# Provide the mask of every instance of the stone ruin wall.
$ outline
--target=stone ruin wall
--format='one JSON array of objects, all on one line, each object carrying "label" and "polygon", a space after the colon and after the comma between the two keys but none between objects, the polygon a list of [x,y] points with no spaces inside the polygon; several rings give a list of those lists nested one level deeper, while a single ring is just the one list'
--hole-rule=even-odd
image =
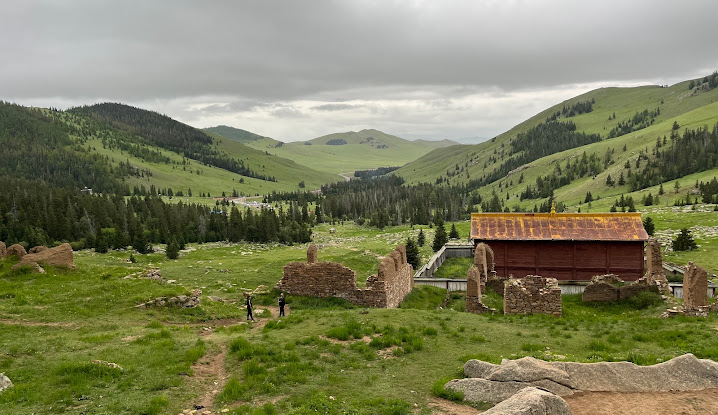
[{"label": "stone ruin wall", "polygon": [[300,295],[324,298],[336,297],[344,299],[354,304],[382,308],[396,308],[404,298],[413,288],[413,268],[406,261],[406,253],[404,245],[400,245],[380,263],[377,274],[370,276],[367,280],[366,288],[359,288],[356,283],[356,273],[352,270],[339,263],[317,261],[317,246],[311,243],[306,253],[308,262],[293,262],[284,266],[284,275],[277,285],[277,289],[296,295]]},{"label": "stone ruin wall", "polygon": [[481,302],[482,294],[485,290],[486,285],[489,275],[495,275],[494,267],[493,252],[489,246],[483,243],[479,243],[476,247],[474,253],[474,265],[468,270],[467,277],[466,306],[466,312],[476,313],[480,313],[490,310]]},{"label": "stone ruin wall", "polygon": [[540,313],[552,315],[560,317],[562,314],[561,290],[556,279],[530,275],[523,278],[517,279],[510,279],[506,282],[504,290],[504,314],[531,314]]},{"label": "stone ruin wall", "polygon": [[670,294],[670,290],[668,282],[663,269],[662,253],[660,244],[657,239],[650,237],[646,246],[646,273],[641,280],[645,280],[645,283],[649,285],[656,285],[661,293],[666,294]]},{"label": "stone ruin wall", "polygon": [[642,292],[650,292],[659,293],[661,288],[659,284],[649,282],[647,278],[642,278],[632,283],[627,284],[617,276],[613,274],[593,276],[591,283],[585,289],[582,295],[582,300],[586,302],[608,302],[628,299]]},{"label": "stone ruin wall", "polygon": [[683,309],[696,309],[699,307],[703,307],[708,306],[708,298],[707,294],[708,280],[708,274],[706,270],[701,267],[696,265],[692,262],[689,262],[684,274],[683,289]]}]

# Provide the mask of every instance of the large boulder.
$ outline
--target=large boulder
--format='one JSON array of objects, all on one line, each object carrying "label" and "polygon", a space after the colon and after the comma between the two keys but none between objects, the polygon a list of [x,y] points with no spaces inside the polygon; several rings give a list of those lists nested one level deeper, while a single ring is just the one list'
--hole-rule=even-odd
[{"label": "large boulder", "polygon": [[14,244],[7,248],[6,256],[11,257],[9,256],[14,256],[18,258],[18,259],[22,259],[27,253],[24,247],[18,244]]},{"label": "large boulder", "polygon": [[470,359],[464,366],[464,375],[468,378],[480,378],[487,379],[489,375],[499,368],[501,366],[494,364],[475,359]]},{"label": "large boulder", "polygon": [[571,415],[572,413],[566,401],[560,397],[546,391],[535,388],[524,388],[509,398],[483,413],[485,415]]},{"label": "large boulder", "polygon": [[504,401],[523,389],[532,386],[521,382],[502,382],[494,381],[478,378],[468,378],[464,379],[454,379],[445,384],[445,388],[449,390],[462,392],[464,396],[465,401],[476,403],[486,402],[495,404]]},{"label": "large boulder", "polygon": [[29,254],[39,253],[49,249],[50,248],[48,248],[44,246],[35,246],[28,251],[28,255]]},{"label": "large boulder", "polygon": [[515,360],[504,359],[499,367],[490,374],[486,379],[503,382],[511,381],[532,382],[542,380],[550,380],[554,382],[571,388],[575,388],[574,384],[566,371],[551,365],[551,363],[531,357],[525,357]]},{"label": "large boulder", "polygon": [[14,386],[12,382],[4,373],[0,373],[0,393],[1,393],[5,390],[10,388]]},{"label": "large boulder", "polygon": [[48,249],[37,253],[24,255],[19,263],[15,264],[11,269],[15,270],[23,266],[30,266],[34,267],[38,264],[65,267],[72,269],[75,268],[72,248],[68,242],[57,247]]}]

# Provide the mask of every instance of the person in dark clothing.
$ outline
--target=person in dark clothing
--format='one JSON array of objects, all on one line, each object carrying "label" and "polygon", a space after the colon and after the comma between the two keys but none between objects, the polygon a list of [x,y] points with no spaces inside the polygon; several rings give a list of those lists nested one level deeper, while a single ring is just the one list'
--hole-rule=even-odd
[{"label": "person in dark clothing", "polygon": [[279,308],[279,316],[285,316],[285,299],[284,294],[282,291],[278,300]]},{"label": "person in dark clothing", "polygon": [[252,310],[253,312],[253,306],[251,298],[251,295],[247,295],[246,303],[247,311],[247,320],[251,320],[253,322],[255,321],[253,317]]}]

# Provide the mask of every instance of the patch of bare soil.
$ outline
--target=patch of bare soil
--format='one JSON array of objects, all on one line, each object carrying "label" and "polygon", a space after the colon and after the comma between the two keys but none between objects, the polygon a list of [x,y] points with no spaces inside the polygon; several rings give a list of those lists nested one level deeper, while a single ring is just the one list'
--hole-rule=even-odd
[{"label": "patch of bare soil", "polygon": [[472,407],[447,400],[434,397],[432,397],[429,401],[428,405],[434,414],[451,415],[472,415],[479,414],[482,412]]},{"label": "patch of bare soil", "polygon": [[204,411],[211,411],[214,406],[214,400],[217,395],[223,388],[227,380],[228,376],[225,369],[225,362],[227,350],[226,346],[222,345],[219,352],[211,355],[206,355],[197,361],[192,367],[194,375],[190,380],[189,389],[202,391],[192,409],[200,409],[199,413],[204,413]]},{"label": "patch of bare soil", "polygon": [[20,320],[0,319],[0,324],[11,325],[18,325],[30,327],[70,327],[74,325],[72,323],[58,322],[40,322],[24,320]]},{"label": "patch of bare soil", "polygon": [[324,336],[323,335],[318,337],[322,338],[320,339],[326,340],[333,344],[339,344],[344,345],[358,341],[361,341],[367,343],[367,344],[371,342],[372,338],[373,337],[365,336],[360,339],[356,339],[352,338],[348,340],[341,340]]},{"label": "patch of bare soil", "polygon": [[380,358],[387,359],[395,358],[394,351],[398,349],[400,347],[398,346],[391,346],[391,347],[377,351],[377,354]]},{"label": "patch of bare soil", "polygon": [[718,389],[706,389],[697,391],[638,393],[604,392],[584,392],[564,397],[571,409],[574,415],[695,415],[714,414],[718,413]]}]

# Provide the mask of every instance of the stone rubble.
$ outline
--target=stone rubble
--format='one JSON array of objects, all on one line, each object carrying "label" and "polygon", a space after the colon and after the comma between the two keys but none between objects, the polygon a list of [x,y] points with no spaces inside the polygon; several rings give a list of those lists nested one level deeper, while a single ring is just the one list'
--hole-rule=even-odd
[{"label": "stone rubble", "polygon": [[168,306],[188,308],[193,308],[200,305],[200,295],[202,294],[202,290],[198,289],[194,289],[190,295],[182,295],[171,297],[158,297],[147,302],[134,306],[137,308],[155,307]]}]

